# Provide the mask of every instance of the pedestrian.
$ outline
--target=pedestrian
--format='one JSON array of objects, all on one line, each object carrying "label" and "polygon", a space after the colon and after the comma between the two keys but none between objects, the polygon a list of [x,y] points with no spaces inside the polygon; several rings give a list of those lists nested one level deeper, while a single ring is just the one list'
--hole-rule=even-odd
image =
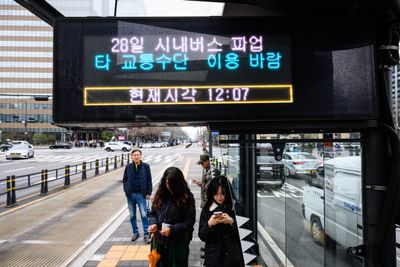
[{"label": "pedestrian", "polygon": [[203,208],[200,216],[199,229],[199,236],[202,241],[205,242],[205,257],[204,266],[211,267],[219,267],[223,266],[236,267],[244,266],[243,256],[241,248],[240,239],[235,214],[233,210],[233,203],[230,183],[225,176],[216,176],[210,183],[207,192],[208,199]]},{"label": "pedestrian", "polygon": [[152,207],[149,213],[149,218],[150,224],[148,232],[156,234],[156,245],[157,251],[161,254],[161,258],[157,265],[159,267],[188,267],[189,248],[189,244],[192,238],[193,228],[196,219],[195,202],[193,195],[190,190],[182,172],[177,167],[170,167],[165,170],[158,188],[155,194]]},{"label": "pedestrian", "polygon": [[193,183],[201,187],[201,203],[200,207],[203,208],[207,200],[207,188],[212,178],[211,170],[210,159],[208,154],[204,154],[200,155],[200,160],[196,163],[203,167],[203,175],[201,180],[195,179],[193,179]]},{"label": "pedestrian", "polygon": [[130,215],[130,222],[132,226],[133,234],[131,241],[135,241],[139,238],[139,234],[136,217],[136,206],[138,206],[141,217],[143,227],[144,237],[143,239],[145,243],[150,243],[150,239],[148,233],[148,228],[149,224],[147,214],[147,205],[146,200],[150,200],[152,192],[152,178],[149,164],[146,163],[141,160],[142,156],[142,151],[138,149],[131,150],[132,163],[128,164],[125,168],[123,179],[123,186],[125,194],[127,198],[128,207]]}]

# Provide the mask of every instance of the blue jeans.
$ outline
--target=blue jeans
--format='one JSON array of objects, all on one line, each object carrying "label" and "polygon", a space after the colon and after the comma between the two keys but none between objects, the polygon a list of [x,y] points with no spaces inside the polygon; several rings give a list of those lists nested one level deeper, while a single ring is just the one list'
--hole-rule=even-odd
[{"label": "blue jeans", "polygon": [[136,218],[136,204],[139,208],[139,209],[143,226],[143,228],[144,236],[148,236],[148,231],[149,223],[147,215],[146,199],[143,197],[142,193],[131,193],[131,195],[127,198],[128,208],[130,215],[130,222],[132,226],[133,234],[139,234]]}]

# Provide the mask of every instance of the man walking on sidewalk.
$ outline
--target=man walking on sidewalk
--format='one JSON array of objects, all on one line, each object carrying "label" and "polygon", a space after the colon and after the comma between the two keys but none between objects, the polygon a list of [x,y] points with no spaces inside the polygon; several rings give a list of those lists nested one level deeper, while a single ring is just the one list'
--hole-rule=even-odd
[{"label": "man walking on sidewalk", "polygon": [[132,163],[127,165],[125,168],[123,179],[123,186],[125,194],[127,198],[128,207],[130,215],[130,221],[132,226],[133,234],[131,241],[135,241],[139,238],[139,234],[136,217],[136,204],[139,208],[142,221],[144,236],[144,243],[150,243],[150,239],[148,233],[148,229],[149,223],[147,213],[146,200],[149,200],[152,193],[152,178],[149,164],[142,162],[142,151],[138,149],[133,149],[131,152]]}]

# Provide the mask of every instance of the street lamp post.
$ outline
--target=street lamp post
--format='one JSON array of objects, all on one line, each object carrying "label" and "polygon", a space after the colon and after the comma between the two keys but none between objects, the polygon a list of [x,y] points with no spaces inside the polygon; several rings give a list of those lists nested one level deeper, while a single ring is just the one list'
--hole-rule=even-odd
[{"label": "street lamp post", "polygon": [[25,99],[25,116],[24,121],[21,122],[24,124],[24,135],[26,142],[28,139],[28,135],[27,137],[28,132],[26,131],[28,131],[27,127],[28,117],[28,111],[27,111],[28,109],[27,104],[28,106],[28,101],[29,100]]}]

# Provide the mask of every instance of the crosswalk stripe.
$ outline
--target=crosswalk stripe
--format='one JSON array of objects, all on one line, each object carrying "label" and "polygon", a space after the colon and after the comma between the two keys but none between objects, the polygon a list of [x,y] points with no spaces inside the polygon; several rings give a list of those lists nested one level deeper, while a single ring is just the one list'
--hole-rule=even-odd
[{"label": "crosswalk stripe", "polygon": [[[106,157],[92,156],[87,157],[83,156],[68,156],[62,155],[64,156],[52,155],[45,156],[43,155],[35,155],[34,159],[33,160],[40,162],[47,162],[51,163],[58,162],[65,162],[65,164],[77,163],[81,163],[84,161],[89,162],[93,162],[97,159],[101,160],[102,158],[105,162]],[[156,163],[162,161],[166,162],[170,162],[174,159],[174,155],[159,155],[157,156],[148,156],[143,158],[143,162],[150,163]],[[110,163],[114,158],[114,156],[110,156],[112,157],[109,157]],[[116,156],[120,157],[119,155]],[[126,163],[126,158],[125,161]]]}]

